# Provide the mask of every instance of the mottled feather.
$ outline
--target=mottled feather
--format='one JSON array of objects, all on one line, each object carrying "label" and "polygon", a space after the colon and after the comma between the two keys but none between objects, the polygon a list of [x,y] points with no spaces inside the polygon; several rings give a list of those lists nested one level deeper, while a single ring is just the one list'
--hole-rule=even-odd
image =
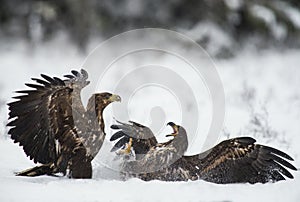
[{"label": "mottled feather", "polygon": [[[191,156],[184,156],[183,154],[173,163],[164,168],[151,172],[138,173],[132,168],[137,167],[142,168],[157,163],[161,163],[161,157],[156,157],[160,152],[155,152],[155,148],[160,147],[167,148],[176,138],[165,143],[158,143],[153,135],[150,140],[144,139],[141,145],[139,138],[134,138],[133,150],[138,154],[141,149],[143,154],[142,159],[137,159],[133,161],[124,160],[121,171],[126,174],[131,173],[132,176],[145,180],[183,181],[190,180],[198,180],[200,179],[216,183],[262,183],[279,181],[288,178],[294,178],[288,169],[297,170],[290,162],[294,159],[287,154],[277,149],[263,145],[255,144],[256,140],[250,137],[241,137],[225,140],[212,148],[202,153]],[[143,131],[152,131],[144,126],[139,126],[139,124],[134,124],[135,129],[128,130],[128,124],[123,124],[122,127],[114,125],[111,128],[120,130],[113,135],[111,139],[113,141],[122,137],[122,132],[126,130],[126,134],[129,138],[133,132],[139,128],[144,130],[140,130],[139,136],[143,136]],[[118,149],[125,145],[118,144]],[[144,147],[145,143],[148,147]]]},{"label": "mottled feather", "polygon": [[17,91],[20,95],[13,97],[17,100],[8,104],[9,108],[9,133],[12,139],[22,147],[27,156],[36,163],[45,164],[20,173],[17,175],[33,176],[43,174],[54,174],[58,172],[66,173],[68,168],[70,171],[70,177],[79,178],[91,178],[92,173],[91,168],[91,161],[101,148],[105,135],[102,114],[105,107],[111,102],[106,102],[113,94],[107,93],[93,94],[89,101],[89,106],[95,106],[86,109],[82,103],[80,94],[82,89],[89,84],[87,71],[83,70],[79,72],[73,70],[71,75],[67,75],[66,80],[41,74],[41,78],[32,78],[38,84],[25,84],[30,90]]}]

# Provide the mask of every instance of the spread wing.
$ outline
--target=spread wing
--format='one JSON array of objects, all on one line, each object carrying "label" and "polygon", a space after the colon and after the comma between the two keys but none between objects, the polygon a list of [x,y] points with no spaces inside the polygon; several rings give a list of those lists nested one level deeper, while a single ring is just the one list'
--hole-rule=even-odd
[{"label": "spread wing", "polygon": [[293,178],[292,174],[286,169],[296,170],[296,168],[286,160],[293,160],[290,156],[283,152],[271,147],[255,144],[255,139],[248,137],[241,137],[224,141],[207,151],[198,155],[192,156],[184,156],[181,160],[184,166],[194,173],[196,173],[199,178],[212,182],[219,183],[255,183],[259,182],[264,183],[271,181],[285,180],[284,176],[289,178]]},{"label": "spread wing", "polygon": [[112,152],[125,147],[126,143],[129,142],[129,139],[132,138],[132,146],[134,150],[136,155],[138,158],[142,158],[145,154],[149,152],[150,148],[154,147],[157,143],[157,141],[151,129],[138,123],[132,121],[128,121],[132,124],[129,124],[118,122],[120,124],[112,125],[111,128],[114,129],[118,129],[120,130],[111,136],[110,141],[114,141],[118,139],[119,139],[116,144],[115,144],[111,150]]},{"label": "spread wing", "polygon": [[67,80],[62,80],[58,78],[41,75],[42,79],[32,78],[38,84],[25,84],[32,89],[28,90],[17,91],[20,95],[13,97],[17,100],[8,104],[10,110],[9,115],[10,120],[8,124],[11,128],[8,132],[15,143],[19,143],[23,148],[27,156],[34,160],[35,164],[37,162],[44,164],[54,162],[58,157],[59,153],[63,150],[67,152],[73,150],[74,146],[79,144],[80,140],[77,136],[77,132],[74,127],[74,122],[72,112],[73,109],[84,111],[81,101],[80,94],[81,89],[88,84],[87,78],[87,74],[83,69],[80,73],[76,71],[72,71],[72,75],[67,75]]}]

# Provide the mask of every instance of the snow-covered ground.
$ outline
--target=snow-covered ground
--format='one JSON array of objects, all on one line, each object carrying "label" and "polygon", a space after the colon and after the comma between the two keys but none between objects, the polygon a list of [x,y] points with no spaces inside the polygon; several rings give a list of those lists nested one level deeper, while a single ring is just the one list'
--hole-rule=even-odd
[{"label": "snow-covered ground", "polygon": [[[14,176],[14,172],[20,171],[35,165],[25,155],[22,149],[11,141],[7,135],[7,130],[4,126],[7,121],[7,109],[4,103],[11,101],[12,91],[23,89],[25,82],[29,82],[31,77],[38,77],[41,72],[56,76],[64,75],[72,69],[78,69],[85,57],[76,51],[74,47],[64,43],[64,39],[58,43],[40,44],[34,50],[21,41],[7,42],[2,42],[0,49],[1,60],[0,65],[1,72],[0,77],[0,124],[0,201],[51,201],[55,200],[64,201],[259,201],[300,201],[300,172],[293,172],[295,179],[272,184],[251,184],[217,185],[202,181],[190,182],[162,182],[158,181],[146,182],[136,179],[121,181],[116,173],[101,162],[109,163],[114,156],[108,152],[111,145],[107,143],[93,162],[94,170],[94,176],[92,180],[77,180],[43,176],[34,178],[18,177]],[[251,48],[247,48],[232,59],[220,59],[215,62],[225,89],[226,103],[226,116],[221,139],[245,135],[255,137],[259,143],[269,145],[280,149],[291,155],[295,160],[294,164],[298,169],[300,165],[300,149],[299,145],[300,139],[300,93],[299,89],[300,83],[300,50],[268,50],[259,52]],[[109,137],[111,132],[106,132]]]}]

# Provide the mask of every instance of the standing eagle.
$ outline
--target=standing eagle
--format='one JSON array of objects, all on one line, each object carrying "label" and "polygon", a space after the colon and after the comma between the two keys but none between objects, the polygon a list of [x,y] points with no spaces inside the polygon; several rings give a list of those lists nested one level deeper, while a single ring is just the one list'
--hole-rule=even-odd
[{"label": "standing eagle", "polygon": [[41,79],[33,78],[38,84],[24,84],[33,89],[27,90],[17,91],[20,95],[13,97],[17,100],[8,104],[9,108],[9,122],[7,126],[11,127],[8,133],[12,139],[22,147],[27,156],[36,163],[43,164],[21,172],[16,175],[25,176],[53,175],[56,173],[63,173],[65,176],[67,172],[70,178],[92,178],[92,167],[91,162],[99,151],[105,138],[103,111],[109,104],[115,101],[121,101],[120,97],[107,92],[93,94],[88,101],[86,109],[82,103],[80,94],[82,89],[89,84],[87,72],[83,69],[79,72],[73,70],[71,75],[66,75],[65,81],[55,77],[52,78],[42,74]]},{"label": "standing eagle", "polygon": [[[124,148],[116,154],[126,157],[122,163],[121,168],[122,174],[132,177],[137,177],[146,181],[152,180],[175,181],[179,181],[196,180],[200,179],[215,183],[223,184],[230,183],[264,183],[285,180],[285,176],[289,178],[293,178],[293,176],[286,168],[297,170],[294,166],[286,160],[294,161],[291,157],[285,153],[274,148],[262,145],[255,144],[256,140],[250,137],[240,137],[226,140],[218,144],[214,147],[202,153],[191,156],[184,156],[184,153],[187,149],[188,145],[187,134],[183,127],[170,122],[168,125],[172,126],[174,132],[170,136],[174,136],[173,140],[163,143],[158,143],[151,130],[147,127],[137,123],[133,122],[129,124],[118,122],[120,124],[112,125],[110,128],[120,130],[111,137],[111,141],[119,140],[114,146],[111,151],[115,151],[121,148]],[[128,158],[133,149],[135,156],[134,160]]]}]

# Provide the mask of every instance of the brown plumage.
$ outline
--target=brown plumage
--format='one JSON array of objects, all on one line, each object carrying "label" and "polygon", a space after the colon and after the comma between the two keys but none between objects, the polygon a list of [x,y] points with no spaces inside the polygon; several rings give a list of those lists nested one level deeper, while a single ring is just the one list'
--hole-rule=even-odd
[{"label": "brown plumage", "polygon": [[[121,139],[114,146],[112,150],[114,151],[120,148],[128,147],[128,141],[131,137],[131,146],[136,156],[140,156],[139,159],[130,160],[124,159],[121,168],[121,172],[127,176],[136,177],[147,181],[152,180],[177,181],[197,180],[202,179],[210,182],[223,184],[228,183],[262,183],[279,181],[294,177],[287,169],[298,170],[286,160],[294,161],[291,157],[285,153],[274,148],[262,145],[255,144],[255,139],[248,137],[242,137],[225,140],[209,150],[199,154],[191,156],[186,156],[182,153],[176,156],[176,161],[163,162],[159,159],[167,158],[168,153],[164,153],[167,156],[156,158],[162,146],[166,150],[172,149],[172,143],[179,137],[186,136],[185,131],[179,130],[177,135],[171,140],[165,143],[157,143],[156,138],[148,127],[134,123],[133,125],[120,123],[120,125],[113,125],[112,129],[121,129],[113,135],[111,140]],[[151,166],[154,160],[158,163],[165,163],[165,165],[155,170],[144,169],[145,165]],[[175,144],[175,150],[182,148],[187,146],[187,140],[181,139],[180,144]],[[142,154],[139,153],[140,147],[144,148],[144,144],[150,145],[148,151],[144,150]],[[140,167],[140,172],[131,168],[135,167]],[[139,144],[140,138],[143,138],[143,145]],[[138,137],[136,131],[140,131]],[[143,136],[143,132],[147,132],[147,134]],[[124,155],[124,151],[118,154]],[[177,127],[183,129],[182,125]]]},{"label": "brown plumage", "polygon": [[[118,152],[118,154],[125,157],[124,159],[128,159],[129,152],[128,147],[132,147],[134,151],[134,160],[125,160],[121,166],[121,173],[126,176],[137,177],[144,180],[171,180],[170,177],[169,168],[179,159],[183,156],[188,146],[187,134],[184,128],[171,122],[167,123],[173,128],[173,133],[168,135],[174,137],[172,140],[164,143],[157,143],[156,139],[151,130],[147,127],[131,121],[131,124],[127,124],[119,122],[119,124],[110,126],[113,129],[122,129],[111,137],[111,141],[121,138],[114,146],[111,151],[115,151],[120,148],[124,148]],[[125,143],[130,140],[131,144]]]},{"label": "brown plumage", "polygon": [[36,163],[43,164],[16,174],[24,176],[36,176],[45,174],[52,175],[60,172],[64,174],[69,170],[69,176],[73,178],[92,178],[92,169],[91,162],[100,149],[105,138],[104,125],[102,114],[106,106],[115,101],[120,101],[120,97],[109,93],[101,93],[93,94],[88,102],[87,108],[83,107],[80,94],[82,89],[89,84],[87,71],[81,70],[82,72],[72,71],[72,75],[65,75],[67,79],[63,80],[55,77],[52,78],[42,74],[42,79],[32,78],[38,84],[25,84],[32,89],[28,90],[17,91],[20,95],[13,97],[17,100],[8,104],[9,108],[9,123],[6,125],[10,127],[9,133],[14,142],[22,146],[25,153]]}]

